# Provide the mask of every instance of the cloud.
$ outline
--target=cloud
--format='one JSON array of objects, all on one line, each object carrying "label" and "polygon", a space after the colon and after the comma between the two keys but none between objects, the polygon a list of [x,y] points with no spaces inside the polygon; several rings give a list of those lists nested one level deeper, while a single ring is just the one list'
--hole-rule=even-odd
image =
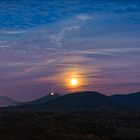
[{"label": "cloud", "polygon": [[7,41],[0,40],[0,49],[4,49],[12,47],[11,46],[11,44]]},{"label": "cloud", "polygon": [[3,30],[1,31],[0,32],[2,34],[10,34],[8,35],[12,34],[11,35],[15,34],[19,34],[26,33],[25,29],[24,31],[22,30]]},{"label": "cloud", "polygon": [[62,43],[66,35],[72,31],[78,31],[80,28],[80,26],[75,26],[77,25],[73,26],[66,27],[60,30],[60,32],[52,34],[50,37],[50,42],[54,44],[54,45],[58,45],[58,46],[62,45]]},{"label": "cloud", "polygon": [[121,12],[119,13],[128,12],[132,12],[139,11],[140,10],[139,6],[135,4],[130,4],[132,5],[127,5],[115,6],[114,8],[114,12],[119,12],[117,13]]},{"label": "cloud", "polygon": [[50,36],[50,42],[55,45],[61,45],[62,43],[63,38],[64,40],[64,32],[59,32],[61,33],[57,33]]},{"label": "cloud", "polygon": [[91,16],[87,15],[79,15],[76,17],[80,20],[85,21],[91,19]]},{"label": "cloud", "polygon": [[63,25],[63,27],[64,28],[60,29],[61,30],[57,32],[52,34],[51,36],[50,34],[50,42],[55,45],[61,46],[63,44],[64,38],[72,32],[74,34],[75,32],[80,30],[83,25],[82,23],[83,23],[88,20],[91,19],[91,16],[82,14],[78,15],[77,15],[75,19],[75,16],[66,20],[64,23],[59,23]]},{"label": "cloud", "polygon": [[0,48],[9,48],[11,46],[7,45],[3,45],[5,46],[0,46]]},{"label": "cloud", "polygon": [[67,52],[67,54],[80,55],[86,56],[87,54],[87,56],[90,55],[97,56],[95,55],[104,56],[117,56],[116,50],[117,51],[121,49],[88,49],[86,50],[76,50]]}]

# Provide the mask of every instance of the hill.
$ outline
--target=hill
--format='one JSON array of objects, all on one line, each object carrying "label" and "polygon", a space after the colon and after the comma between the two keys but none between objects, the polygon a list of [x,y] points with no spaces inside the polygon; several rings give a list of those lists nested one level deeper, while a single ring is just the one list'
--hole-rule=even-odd
[{"label": "hill", "polygon": [[130,106],[135,107],[136,107],[140,108],[140,92],[135,92],[137,93],[125,94],[127,95],[123,94],[122,94],[110,96],[112,100],[117,101],[119,103]]},{"label": "hill", "polygon": [[38,105],[46,103],[50,100],[56,99],[57,98],[61,96],[57,93],[51,93],[47,94],[47,95],[35,100],[28,102],[27,102],[23,104],[30,105]]},{"label": "hill", "polygon": [[18,104],[18,102],[8,97],[4,96],[0,96],[0,107],[3,107],[14,106]]},{"label": "hill", "polygon": [[116,103],[117,102],[111,100],[109,97],[97,92],[85,91],[86,92],[81,92],[68,94],[55,99],[49,101],[45,103],[45,102],[42,104],[40,104],[40,108],[48,109],[53,110],[89,110],[103,108],[111,108],[120,107],[120,105]]}]

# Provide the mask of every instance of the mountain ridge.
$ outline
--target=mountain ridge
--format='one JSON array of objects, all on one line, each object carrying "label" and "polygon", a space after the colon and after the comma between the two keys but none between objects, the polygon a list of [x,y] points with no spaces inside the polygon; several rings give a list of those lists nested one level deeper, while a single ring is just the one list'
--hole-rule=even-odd
[{"label": "mountain ridge", "polygon": [[62,110],[85,109],[104,108],[110,108],[126,106],[131,107],[135,107],[140,108],[140,92],[131,93],[127,94],[117,94],[110,96],[105,95],[96,91],[82,91],[80,92],[70,93],[65,95],[61,95],[57,93],[50,93],[46,95],[35,100],[34,100],[27,102],[18,102],[8,97],[4,96],[0,96],[0,107],[19,106],[23,106],[35,108],[39,108],[57,110]]},{"label": "mountain ridge", "polygon": [[46,102],[50,100],[52,100],[61,96],[62,95],[57,94],[59,93],[51,92],[53,93],[50,93],[44,96],[34,100],[24,103],[25,104],[33,105],[34,104],[41,104]]},{"label": "mountain ridge", "polygon": [[123,102],[124,105],[128,105],[133,107],[137,107],[140,108],[140,92],[136,92],[134,93],[124,94],[120,94],[116,95],[118,94],[114,95],[110,96],[110,97],[112,100],[117,101],[117,102],[122,104]]},{"label": "mountain ridge", "polygon": [[6,107],[19,105],[17,104],[20,103],[11,98],[6,96],[0,96],[0,107]]},{"label": "mountain ridge", "polygon": [[98,92],[92,91],[85,91],[83,92],[79,92],[68,94],[47,102],[45,104],[41,104],[40,107],[40,108],[54,110],[82,110],[80,109],[91,110],[97,108],[113,108],[120,107],[120,105],[114,101],[113,101],[107,96]]}]

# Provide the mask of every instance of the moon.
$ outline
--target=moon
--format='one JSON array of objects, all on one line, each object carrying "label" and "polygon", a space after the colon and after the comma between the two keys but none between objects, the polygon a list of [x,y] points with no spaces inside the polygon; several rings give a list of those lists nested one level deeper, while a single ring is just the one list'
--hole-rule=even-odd
[{"label": "moon", "polygon": [[70,80],[70,84],[73,86],[79,85],[78,84],[78,80],[75,78],[74,78]]}]

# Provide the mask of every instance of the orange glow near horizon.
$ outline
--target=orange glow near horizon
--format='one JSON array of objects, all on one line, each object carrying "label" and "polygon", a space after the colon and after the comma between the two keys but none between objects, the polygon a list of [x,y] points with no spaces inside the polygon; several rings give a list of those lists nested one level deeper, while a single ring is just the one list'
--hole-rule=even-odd
[{"label": "orange glow near horizon", "polygon": [[71,93],[81,91],[81,90],[85,90],[85,87],[84,86],[87,82],[86,78],[85,80],[85,76],[86,72],[85,69],[80,67],[81,68],[77,67],[73,67],[75,68],[69,68],[65,69],[65,70],[60,76],[58,79],[62,79],[62,85],[64,85],[66,91]]},{"label": "orange glow near horizon", "polygon": [[74,92],[80,89],[78,88],[81,87],[83,84],[83,80],[77,73],[73,72],[73,73],[70,74],[72,75],[69,75],[66,81],[66,86],[72,91],[70,92]]}]

